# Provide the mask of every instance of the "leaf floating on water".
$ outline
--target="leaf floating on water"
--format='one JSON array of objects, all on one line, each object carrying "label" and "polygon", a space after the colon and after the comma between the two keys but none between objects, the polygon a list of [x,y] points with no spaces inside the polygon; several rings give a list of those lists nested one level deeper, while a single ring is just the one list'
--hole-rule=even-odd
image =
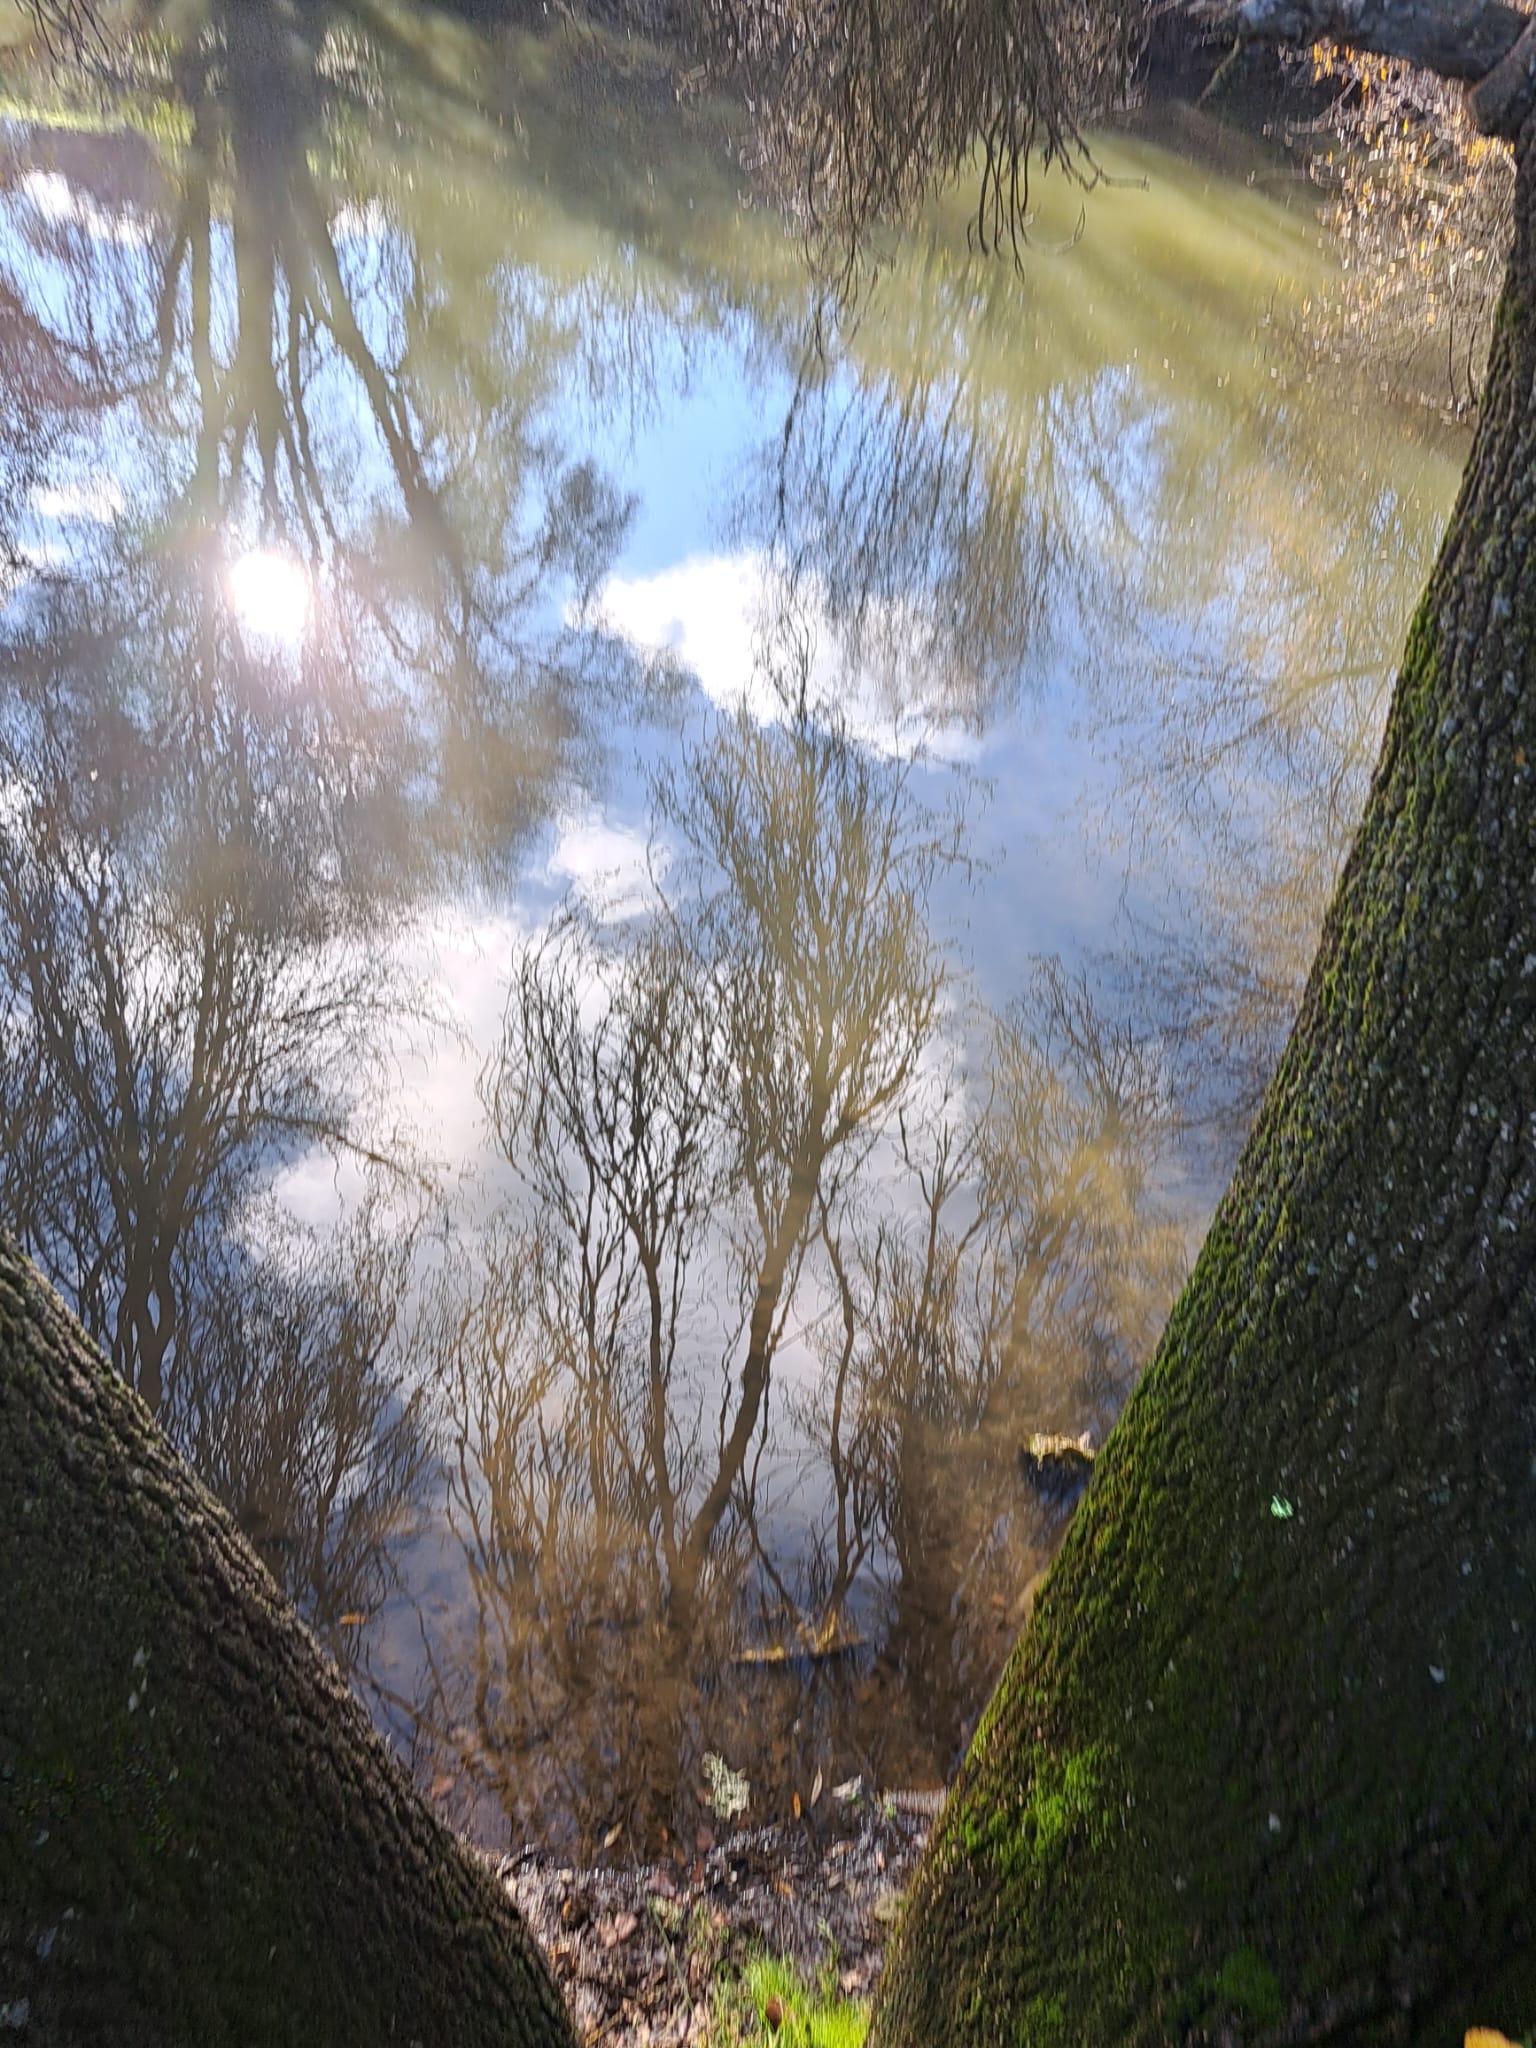
[{"label": "leaf floating on water", "polygon": [[606,1831],[602,1839],[602,1847],[604,1851],[610,1850],[618,1840],[622,1833],[624,1823],[621,1821],[616,1823]]},{"label": "leaf floating on water", "polygon": [[792,1816],[797,1822],[800,1818],[802,1813],[802,1803],[799,1793],[795,1792],[792,1796]]},{"label": "leaf floating on water", "polygon": [[703,1758],[703,1765],[709,1784],[710,1803],[718,1819],[729,1820],[748,1810],[750,1795],[749,1782],[745,1776],[732,1770],[718,1753],[706,1752]]},{"label": "leaf floating on water", "polygon": [[833,1798],[840,1803],[847,1804],[854,1802],[861,1796],[863,1789],[862,1775],[855,1776],[833,1787],[832,1794]]},{"label": "leaf floating on water", "polygon": [[370,1619],[366,1612],[354,1611],[341,1614],[339,1618],[339,1625],[346,1627],[352,1627],[364,1625]]},{"label": "leaf floating on water", "polygon": [[821,1770],[818,1766],[813,1782],[809,1799],[809,1804],[813,1809],[818,1802],[823,1789],[823,1775]]},{"label": "leaf floating on water", "polygon": [[1274,1494],[1271,1499],[1270,1512],[1274,1518],[1284,1520],[1292,1518],[1294,1514],[1294,1508],[1290,1501],[1279,1494]]}]

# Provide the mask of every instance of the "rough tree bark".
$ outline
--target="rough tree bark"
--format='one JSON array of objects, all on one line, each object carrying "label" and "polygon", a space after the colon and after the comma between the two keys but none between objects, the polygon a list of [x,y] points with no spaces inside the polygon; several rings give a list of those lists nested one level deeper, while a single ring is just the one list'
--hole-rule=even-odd
[{"label": "rough tree bark", "polygon": [[1480,426],[1440,559],[1414,622],[1366,815],[1339,887],[1291,1043],[1162,1345],[1102,1454],[1074,1526],[975,1740],[921,1873],[877,2011],[872,2044],[1455,2042],[1474,2021],[1517,2033],[1536,2024],[1536,121],[1528,113],[1519,148],[1518,223]]},{"label": "rough tree bark", "polygon": [[490,1872],[433,1818],[223,1510],[201,1488],[29,1264],[0,1237],[0,2024],[37,2043],[492,2043],[527,2048],[571,2048],[575,2037],[540,1952]]}]

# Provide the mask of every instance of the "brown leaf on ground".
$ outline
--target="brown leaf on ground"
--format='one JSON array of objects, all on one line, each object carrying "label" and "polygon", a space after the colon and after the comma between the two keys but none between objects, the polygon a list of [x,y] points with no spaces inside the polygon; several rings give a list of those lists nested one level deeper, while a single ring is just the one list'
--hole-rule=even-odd
[{"label": "brown leaf on ground", "polygon": [[[688,1872],[667,1866],[581,1868],[529,1848],[497,1865],[507,1889],[549,1954],[582,2040],[609,2048],[698,2048],[708,2037],[707,1986],[738,1975],[765,1946],[812,1979],[832,1962],[856,1988],[846,1995],[868,1997],[879,1982],[890,1927],[874,1912],[877,1898],[910,1882],[932,1818],[872,1799],[851,1808],[829,1803],[820,1830],[789,1824],[729,1832]],[[637,1923],[626,1939],[615,1938],[627,1914]],[[793,2030],[787,2017],[774,2046]]]}]

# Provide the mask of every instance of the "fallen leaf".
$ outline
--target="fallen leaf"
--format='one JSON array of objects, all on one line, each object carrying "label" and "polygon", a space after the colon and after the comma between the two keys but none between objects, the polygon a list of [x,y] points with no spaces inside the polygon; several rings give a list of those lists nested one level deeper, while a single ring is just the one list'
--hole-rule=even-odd
[{"label": "fallen leaf", "polygon": [[892,1925],[900,1918],[903,1907],[903,1894],[892,1891],[882,1894],[876,1901],[873,1909],[876,1920],[884,1925]]},{"label": "fallen leaf", "polygon": [[700,1853],[706,1853],[715,1846],[715,1837],[712,1829],[706,1824],[701,1823],[696,1830],[696,1846]]},{"label": "fallen leaf", "polygon": [[809,1804],[814,1808],[820,1798],[823,1788],[823,1775],[819,1766],[814,1778],[809,1800]]},{"label": "fallen leaf", "polygon": [[623,1831],[623,1823],[618,1821],[605,1834],[602,1839],[602,1847],[605,1851],[611,1849],[618,1840]]},{"label": "fallen leaf", "polygon": [[863,1780],[861,1775],[857,1775],[833,1787],[832,1796],[840,1803],[850,1803],[859,1797],[863,1789]]},{"label": "fallen leaf", "polygon": [[342,1614],[339,1619],[340,1625],[349,1627],[360,1626],[366,1623],[369,1617],[366,1612],[354,1611]]},{"label": "fallen leaf", "polygon": [[632,1912],[624,1911],[616,1915],[612,1920],[605,1923],[599,1931],[604,1948],[611,1949],[629,1940],[635,1933],[639,1924],[638,1917]]},{"label": "fallen leaf", "polygon": [[431,1782],[430,1795],[434,1801],[445,1799],[454,1789],[457,1781],[452,1773],[444,1772],[435,1776]]},{"label": "fallen leaf", "polygon": [[650,1892],[668,1900],[675,1900],[678,1895],[676,1883],[666,1869],[658,1869],[651,1876],[648,1887]]},{"label": "fallen leaf", "polygon": [[771,1994],[765,2003],[764,2010],[764,2018],[770,2030],[777,2033],[783,2022],[784,2011],[782,2001],[777,1994]]},{"label": "fallen leaf", "polygon": [[799,1793],[795,1792],[792,1796],[792,1814],[794,1819],[798,1821],[802,1812],[802,1803]]}]

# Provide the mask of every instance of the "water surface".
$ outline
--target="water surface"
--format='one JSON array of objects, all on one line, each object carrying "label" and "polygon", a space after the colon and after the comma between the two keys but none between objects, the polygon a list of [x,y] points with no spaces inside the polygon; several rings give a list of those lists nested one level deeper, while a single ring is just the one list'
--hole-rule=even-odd
[{"label": "water surface", "polygon": [[1104,1435],[1155,1339],[1292,1008],[1371,760],[1392,664],[1455,484],[1460,447],[1324,376],[1293,340],[1325,264],[1303,185],[1191,115],[1102,140],[1098,189],[1046,191],[1021,271],[968,249],[963,192],[883,248],[859,316],[819,301],[794,235],[743,195],[746,129],[635,41],[481,25],[399,4],[182,0],[125,54],[73,76],[10,59],[0,149],[0,1217],[20,1235],[248,1530],[442,1809],[496,1845],[532,1834],[628,1853],[706,1826],[706,1753],[746,1774],[756,1814],[843,1782],[935,1784],[951,1771],[1062,1523],[1021,1481],[1017,1450],[1037,1428]]}]

